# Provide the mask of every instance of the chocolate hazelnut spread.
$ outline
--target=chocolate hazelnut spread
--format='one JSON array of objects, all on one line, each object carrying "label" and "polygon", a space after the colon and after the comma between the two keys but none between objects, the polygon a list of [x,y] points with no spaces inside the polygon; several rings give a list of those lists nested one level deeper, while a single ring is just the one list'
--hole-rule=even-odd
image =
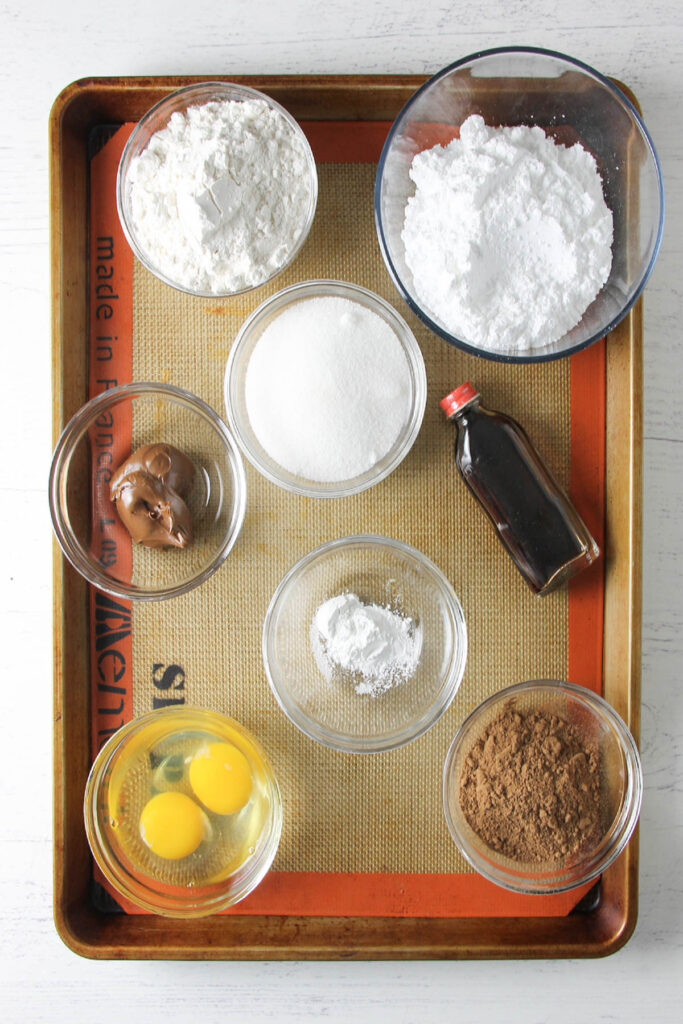
[{"label": "chocolate hazelnut spread", "polygon": [[115,504],[120,518],[135,543],[154,548],[163,547],[186,548],[193,540],[191,516],[184,500],[190,492],[195,474],[194,464],[185,454],[169,444],[157,443],[138,448],[115,472],[110,484],[110,497]]}]

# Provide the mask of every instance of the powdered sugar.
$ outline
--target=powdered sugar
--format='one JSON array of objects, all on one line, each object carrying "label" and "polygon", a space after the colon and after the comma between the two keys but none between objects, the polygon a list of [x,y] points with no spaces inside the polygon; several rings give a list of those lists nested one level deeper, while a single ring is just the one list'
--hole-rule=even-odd
[{"label": "powdered sugar", "polygon": [[311,200],[306,144],[279,111],[259,100],[216,100],[172,114],[167,127],[152,136],[146,149],[130,163],[129,175],[132,222],[137,242],[152,264],[178,285],[200,292],[229,293],[260,284],[285,264],[294,250],[304,228]]},{"label": "powdered sugar", "polygon": [[365,604],[353,593],[344,593],[326,601],[317,610],[311,628],[311,643],[318,664],[326,678],[330,678],[335,668],[353,676],[356,693],[376,697],[392,687],[409,679],[417,669],[421,648],[421,633],[412,619],[388,608],[375,604]]},{"label": "powdered sugar", "polygon": [[409,173],[417,189],[406,205],[403,238],[406,259],[420,301],[455,337],[490,350],[517,351],[547,345],[560,338],[578,322],[609,276],[612,257],[613,218],[605,202],[595,160],[580,144],[569,147],[558,145],[538,127],[491,128],[476,114],[464,121],[458,139],[415,155]]}]

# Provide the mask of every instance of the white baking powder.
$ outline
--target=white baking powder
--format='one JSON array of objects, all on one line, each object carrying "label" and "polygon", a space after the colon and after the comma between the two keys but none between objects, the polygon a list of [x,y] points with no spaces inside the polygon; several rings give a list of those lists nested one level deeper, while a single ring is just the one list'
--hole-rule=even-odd
[{"label": "white baking powder", "polygon": [[335,667],[355,677],[355,689],[358,694],[377,697],[393,686],[406,681],[414,674],[419,661],[421,646],[421,634],[412,619],[388,608],[375,604],[365,604],[355,594],[345,593],[325,601],[317,610],[311,628],[311,643],[318,664],[326,678],[330,678]]},{"label": "white baking powder", "polygon": [[304,299],[283,310],[263,331],[250,357],[245,378],[245,400],[249,422],[259,442],[274,461],[293,474],[317,482],[338,482],[349,480],[369,470],[391,450],[411,412],[411,378],[407,358],[393,329],[376,313],[357,302],[336,295]]},{"label": "white baking powder", "polygon": [[491,350],[516,351],[547,345],[560,338],[576,324],[608,278],[612,259],[613,217],[605,202],[595,159],[579,144],[568,147],[557,144],[538,127],[491,128],[476,114],[464,121],[458,137],[445,147],[438,145],[415,156],[409,173],[417,188],[407,204],[402,235],[406,258],[420,302],[456,337]]},{"label": "white baking powder", "polygon": [[201,292],[222,293],[236,291],[262,283],[286,262],[300,238],[311,199],[306,146],[282,115],[262,100],[214,101],[172,114],[167,127],[153,135],[142,154],[130,162],[132,221],[138,243],[152,264],[178,285]]}]

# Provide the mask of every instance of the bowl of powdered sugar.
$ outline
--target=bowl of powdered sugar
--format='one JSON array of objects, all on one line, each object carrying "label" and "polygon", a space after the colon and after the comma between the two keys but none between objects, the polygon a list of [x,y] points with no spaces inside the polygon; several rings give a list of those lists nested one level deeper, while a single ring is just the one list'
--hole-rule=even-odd
[{"label": "bowl of powdered sugar", "polygon": [[539,361],[557,358],[584,348],[613,329],[637,300],[653,267],[659,249],[663,220],[663,194],[659,164],[650,138],[636,109],[618,86],[586,65],[557,53],[529,48],[490,50],[455,63],[430,79],[405,106],[390,131],[380,160],[375,191],[376,228],[384,260],[398,290],[416,314],[444,340],[473,354],[504,361]]},{"label": "bowl of powdered sugar", "polygon": [[323,745],[351,753],[373,753],[398,748],[426,732],[449,707],[462,681],[467,655],[467,634],[462,608],[450,584],[441,571],[419,551],[398,541],[374,535],[357,535],[328,542],[302,558],[285,576],[272,597],[264,622],[262,648],[265,669],[274,694],[283,711],[302,732]]},{"label": "bowl of powdered sugar", "polygon": [[294,285],[265,300],[243,325],[232,348],[226,368],[225,395],[227,417],[235,437],[245,456],[261,474],[282,488],[307,497],[336,498],[356,494],[380,482],[398,467],[413,446],[422,422],[426,400],[426,373],[419,345],[404,319],[383,299],[360,286],[344,282],[320,280]]},{"label": "bowl of powdered sugar", "polygon": [[317,173],[308,140],[294,118],[270,97],[250,88],[230,83],[208,82],[182,88],[162,100],[141,119],[128,140],[120,162],[117,183],[117,202],[122,228],[138,260],[159,279],[178,289],[198,296],[231,296],[265,284],[291,263],[305,241],[313,220],[317,199]]}]

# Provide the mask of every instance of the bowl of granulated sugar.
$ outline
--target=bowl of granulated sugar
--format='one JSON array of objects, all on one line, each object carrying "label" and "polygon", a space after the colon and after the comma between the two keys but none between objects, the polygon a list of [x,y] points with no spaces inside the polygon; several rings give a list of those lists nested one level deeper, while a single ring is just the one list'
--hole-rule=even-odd
[{"label": "bowl of granulated sugar", "polygon": [[618,84],[574,58],[536,48],[518,47],[483,51],[450,65],[427,81],[406,104],[389,131],[378,167],[375,191],[375,219],[381,254],[399,293],[424,324],[450,344],[472,354],[500,361],[534,362],[554,359],[579,351],[613,330],[638,299],[654,266],[662,236],[664,201],[660,166],[652,141],[633,103]]},{"label": "bowl of granulated sugar", "polygon": [[319,280],[293,285],[265,301],[244,323],[230,352],[225,375],[226,416],[241,450],[256,469],[273,483],[301,496],[331,498],[349,496],[374,486],[395,470],[409,452],[421,427],[426,401],[426,376],[423,358],[415,337],[401,316],[383,299],[362,287],[344,282]]},{"label": "bowl of granulated sugar", "polygon": [[122,153],[117,180],[117,206],[122,227],[133,252],[143,266],[166,284],[185,292],[204,297],[237,295],[267,283],[293,261],[308,236],[317,203],[317,174],[311,148],[298,122],[279,104],[261,92],[234,83],[204,82],[175,91],[147,112],[134,129]]}]

